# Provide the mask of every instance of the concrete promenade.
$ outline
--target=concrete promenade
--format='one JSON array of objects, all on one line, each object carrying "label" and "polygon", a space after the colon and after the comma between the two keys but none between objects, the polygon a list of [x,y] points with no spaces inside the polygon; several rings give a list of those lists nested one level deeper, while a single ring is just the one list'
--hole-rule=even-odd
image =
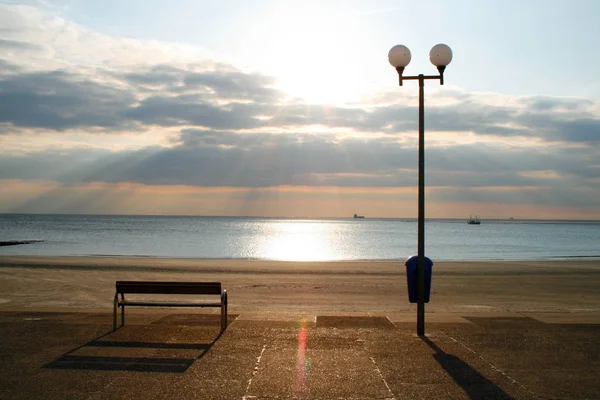
[{"label": "concrete promenade", "polygon": [[41,312],[22,310],[0,311],[0,399],[11,399],[348,399],[600,399],[600,312],[536,313],[432,313],[427,315],[426,338],[415,336],[415,315],[411,312],[393,314],[345,313],[310,314],[277,312],[243,312],[231,314],[227,331],[219,335],[219,315],[207,311],[131,309],[125,326],[112,333],[112,315],[104,310],[93,310]]}]

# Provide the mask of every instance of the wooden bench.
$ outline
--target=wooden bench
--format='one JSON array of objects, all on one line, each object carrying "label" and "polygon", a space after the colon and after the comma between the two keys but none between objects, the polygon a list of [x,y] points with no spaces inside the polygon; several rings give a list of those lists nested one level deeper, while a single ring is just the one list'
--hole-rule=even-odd
[{"label": "wooden bench", "polygon": [[[113,320],[113,330],[117,330],[117,319],[118,309],[121,308],[121,326],[125,325],[125,306],[131,306],[154,307],[221,307],[221,331],[225,330],[227,326],[227,294],[226,290],[221,288],[221,282],[170,282],[148,281],[116,281],[116,291],[114,299]],[[125,298],[125,294],[136,294],[145,295],[149,294],[176,295],[220,295],[219,301],[202,300],[188,301],[174,301],[152,300],[137,296],[130,300]]]}]

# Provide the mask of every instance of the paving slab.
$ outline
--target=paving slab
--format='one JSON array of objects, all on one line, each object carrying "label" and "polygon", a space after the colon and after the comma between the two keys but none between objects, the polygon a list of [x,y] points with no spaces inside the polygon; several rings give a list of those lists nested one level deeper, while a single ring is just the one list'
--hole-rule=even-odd
[{"label": "paving slab", "polygon": [[228,329],[220,333],[220,316],[213,313],[190,313],[171,311],[158,313],[130,312],[124,327],[112,332],[112,314],[99,312],[0,311],[0,399],[43,399],[135,399],[142,398],[215,399],[429,399],[587,399],[600,397],[600,324],[581,322],[594,319],[579,313],[570,324],[566,315],[536,318],[540,314],[482,313],[442,315],[426,324],[426,337],[415,336],[415,322],[403,322],[387,315],[363,313],[325,314],[292,313],[230,314]]}]

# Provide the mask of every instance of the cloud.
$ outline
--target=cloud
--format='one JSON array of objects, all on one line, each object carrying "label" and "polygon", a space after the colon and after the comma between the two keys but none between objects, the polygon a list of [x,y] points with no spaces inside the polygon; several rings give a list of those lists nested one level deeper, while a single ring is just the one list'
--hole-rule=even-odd
[{"label": "cloud", "polygon": [[213,91],[215,96],[222,99],[241,100],[249,100],[254,102],[271,104],[278,101],[283,95],[280,91],[270,88],[275,82],[274,78],[256,74],[245,73],[238,71],[228,71],[217,70],[213,71],[194,72],[186,74],[184,78],[184,83],[186,87],[191,88],[198,87],[207,88]]},{"label": "cloud", "polygon": [[45,49],[43,46],[31,43],[24,42],[15,40],[10,40],[0,39],[0,48],[3,52],[18,51],[42,51]]},{"label": "cloud", "polygon": [[135,97],[129,92],[65,71],[55,70],[56,71],[4,74],[0,80],[0,122],[6,122],[18,127],[37,127],[58,130],[82,127],[96,127],[121,129],[128,123],[120,115],[121,110],[127,108],[135,101]]},{"label": "cloud", "polygon": [[18,72],[20,72],[22,69],[18,66],[4,60],[0,59],[0,73],[4,75],[5,74],[12,74]]},{"label": "cloud", "polygon": [[578,117],[577,115],[569,116],[557,116],[550,113],[544,114],[537,114],[524,112],[518,119],[521,123],[546,140],[568,142],[574,142],[595,143],[600,142],[600,118],[592,118],[585,116]]},{"label": "cloud", "polygon": [[595,105],[593,101],[587,99],[567,98],[556,98],[544,96],[529,96],[520,98],[518,102],[534,111],[566,111],[568,112],[585,110]]},{"label": "cloud", "polygon": [[[207,68],[204,64],[192,65],[187,70],[171,66],[160,65],[119,74],[103,69],[85,71],[64,69],[39,72],[24,72],[6,61],[5,64],[12,72],[3,74],[0,80],[0,120],[16,126],[61,130],[90,127],[110,128],[116,131],[135,130],[139,127],[156,125],[166,127],[190,126],[224,130],[249,130],[263,127],[294,130],[299,127],[317,125],[330,128],[342,128],[369,133],[396,134],[415,131],[417,107],[402,105],[371,105],[367,107],[331,106],[315,104],[300,104],[272,87],[274,79],[255,73],[246,73],[230,69],[214,69],[197,72],[198,68]],[[597,105],[592,101],[571,99],[546,99],[542,108],[539,102],[524,101],[522,106],[488,104],[471,94],[467,100],[461,95],[450,105],[431,105],[427,108],[426,125],[428,131],[453,132],[468,132],[483,136],[493,136],[510,138],[520,136],[552,141],[594,143],[600,139],[600,118],[595,111]]]},{"label": "cloud", "polygon": [[463,202],[467,201],[480,204],[493,203],[515,205],[534,205],[540,207],[558,207],[567,205],[571,207],[582,208],[588,208],[595,207],[597,202],[597,192],[585,187],[572,187],[559,187],[505,188],[501,190],[484,189],[440,188],[433,188],[429,197],[432,201],[457,202]]},{"label": "cloud", "polygon": [[[187,185],[207,187],[273,187],[285,185],[301,186],[378,187],[414,187],[416,183],[416,153],[413,148],[396,141],[391,137],[377,138],[339,137],[335,134],[281,133],[241,133],[186,129],[174,148],[149,147],[134,151],[71,150],[58,149],[17,156],[4,156],[0,158],[0,179],[51,179],[70,184],[96,182],[122,183],[131,182],[149,185]],[[558,187],[563,180],[578,188],[599,189],[597,178],[600,166],[594,157],[588,156],[589,163],[582,163],[573,156],[578,153],[577,149],[533,152],[528,148],[476,144],[427,148],[427,186],[434,188],[462,188],[473,190],[510,187],[515,188]]]},{"label": "cloud", "polygon": [[[62,19],[25,6],[2,6],[5,38],[1,40],[0,46],[19,50],[17,56],[5,53],[0,65],[3,69],[0,103],[1,121],[16,127],[32,127],[50,130],[89,129],[100,133],[142,131],[153,126],[226,130],[283,129],[293,132],[304,127],[318,126],[372,134],[398,135],[415,132],[417,109],[413,94],[393,97],[408,100],[394,103],[388,95],[374,95],[371,103],[342,106],[307,104],[291,97],[276,88],[277,79],[255,72],[242,70],[210,57],[200,49],[184,49],[181,45],[115,38],[99,34]],[[600,105],[592,100],[535,96],[516,98],[487,94],[470,93],[455,88],[435,91],[428,99],[426,118],[427,131],[474,133],[486,141],[486,137],[514,138],[525,137],[554,142],[596,143],[600,121]]]},{"label": "cloud", "polygon": [[0,34],[4,40],[22,43],[22,46],[32,46],[49,49],[47,52],[32,52],[3,55],[13,62],[26,64],[28,69],[38,70],[85,65],[97,67],[118,68],[130,66],[193,62],[198,59],[210,57],[210,53],[200,47],[177,43],[167,43],[155,41],[142,41],[133,39],[113,37],[93,31],[57,16],[30,6],[0,4]]},{"label": "cloud", "polygon": [[[0,140],[11,149],[42,135],[70,138],[70,142],[37,151],[23,144],[19,153],[0,149],[0,180],[50,180],[64,185],[103,182],[108,184],[175,185],[215,188],[322,187],[415,188],[417,166],[416,137],[418,109],[414,94],[374,94],[368,102],[342,105],[309,104],[278,89],[276,78],[253,71],[247,71],[214,58],[201,49],[181,45],[108,37],[29,7],[0,5],[0,50]],[[594,206],[600,191],[600,104],[593,100],[539,96],[515,97],[486,93],[471,93],[459,88],[445,88],[428,93],[426,113],[426,182],[436,199],[450,201],[540,202],[549,205]],[[131,138],[132,147],[116,151],[109,146],[109,136],[142,137],[150,132],[165,136],[162,147]],[[93,149],[74,139],[79,133],[96,138]]]},{"label": "cloud", "polygon": [[125,80],[133,85],[144,87],[153,87],[157,88],[174,87],[178,86],[182,81],[182,70],[173,66],[165,65],[156,65],[143,72],[134,71],[123,74]]}]

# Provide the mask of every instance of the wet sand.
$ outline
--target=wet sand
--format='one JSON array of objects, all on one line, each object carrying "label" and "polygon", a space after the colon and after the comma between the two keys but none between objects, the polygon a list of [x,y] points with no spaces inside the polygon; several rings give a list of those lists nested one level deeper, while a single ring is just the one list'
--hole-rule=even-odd
[{"label": "wet sand", "polygon": [[[408,302],[405,269],[401,262],[362,261],[358,262],[302,262],[111,257],[32,257],[0,256],[0,310],[34,309],[38,310],[61,309],[90,309],[111,310],[115,280],[221,281],[229,293],[230,312],[242,312],[375,313],[392,313],[414,310],[415,305]],[[431,301],[427,306],[427,312],[600,312],[600,260],[585,260],[557,261],[455,262],[436,262],[434,266]]]}]

